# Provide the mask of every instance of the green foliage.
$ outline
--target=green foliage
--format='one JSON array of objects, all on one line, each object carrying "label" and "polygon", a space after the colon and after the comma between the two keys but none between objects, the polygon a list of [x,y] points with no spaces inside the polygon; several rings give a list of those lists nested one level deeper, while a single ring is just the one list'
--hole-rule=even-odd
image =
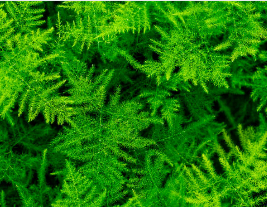
[{"label": "green foliage", "polygon": [[185,166],[184,169],[188,187],[188,194],[185,199],[188,203],[197,204],[202,204],[205,206],[223,206],[223,203],[230,201],[232,206],[253,206],[258,205],[267,200],[265,189],[266,190],[267,185],[266,180],[266,155],[264,146],[266,145],[266,140],[267,134],[255,133],[253,127],[243,131],[240,124],[238,128],[242,150],[232,142],[232,141],[225,131],[223,133],[224,139],[230,151],[227,154],[224,149],[219,145],[217,147],[217,152],[219,156],[219,161],[223,168],[224,172],[220,175],[216,172],[211,160],[204,154],[202,154],[203,162],[202,160],[201,168],[193,164],[191,168]]},{"label": "green foliage", "polygon": [[[167,202],[165,201],[166,197],[166,192],[164,193],[164,189],[162,185],[163,181],[171,170],[170,167],[174,166],[173,165],[166,155],[157,150],[150,150],[146,153],[145,162],[145,166],[143,170],[136,170],[136,173],[142,175],[141,179],[135,178],[130,179],[130,182],[132,182],[129,187],[132,187],[133,199],[130,199],[129,203],[134,206],[139,206],[137,205],[146,206],[152,206],[152,202],[154,206],[168,206]],[[133,190],[135,186],[136,190]],[[139,194],[136,193],[139,192]]]},{"label": "green foliage", "polygon": [[5,196],[5,194],[3,190],[2,189],[1,196],[1,205],[2,207],[6,207]]},{"label": "green foliage", "polygon": [[101,193],[98,192],[97,188],[93,185],[93,181],[91,181],[84,176],[80,173],[75,170],[74,166],[68,161],[66,161],[67,176],[64,180],[63,188],[61,191],[64,196],[57,198],[54,204],[52,204],[53,207],[62,206],[79,206],[79,207],[83,206],[94,207],[92,206],[98,207],[102,206],[106,193],[105,191]]},{"label": "green foliage", "polygon": [[[89,177],[96,181],[101,188],[108,188],[108,192],[110,202],[114,201],[126,194],[126,190],[121,191],[126,181],[125,176],[122,175],[130,170],[126,163],[137,163],[137,158],[133,154],[122,149],[124,148],[132,151],[146,148],[148,146],[155,145],[154,140],[145,139],[139,135],[139,131],[146,128],[151,123],[155,122],[154,120],[148,117],[147,113],[142,112],[138,114],[138,111],[143,107],[137,103],[129,102],[119,104],[119,90],[117,93],[112,97],[109,105],[98,112],[97,118],[89,117],[79,117],[76,122],[77,127],[70,129],[66,128],[64,133],[58,136],[53,140],[52,145],[55,150],[64,154],[68,157],[84,163],[81,167],[81,170]],[[119,127],[120,131],[117,130]]]},{"label": "green foliage", "polygon": [[101,2],[94,1],[77,2],[0,2],[0,176],[1,206],[47,207],[52,206],[146,207],[255,206],[266,206],[266,111],[267,96],[266,91],[266,37],[267,10],[265,2]]},{"label": "green foliage", "polygon": [[16,2],[5,2],[5,7],[11,19],[13,19],[13,26],[15,30],[19,30],[22,33],[29,33],[35,28],[45,23],[45,21],[40,19],[42,18],[45,11],[43,2],[23,2],[20,1]]},{"label": "green foliage", "polygon": [[[265,106],[267,101],[265,93],[266,83],[266,65],[265,68],[258,68],[257,72],[254,74],[252,78],[253,82],[252,86],[253,90],[252,94],[251,95],[254,100],[260,99],[260,104],[257,109],[258,111],[261,110],[263,106]],[[266,109],[265,107],[265,111],[266,113]]]},{"label": "green foliage", "polygon": [[46,63],[57,57],[57,54],[52,54],[41,57],[39,52],[43,52],[42,45],[47,43],[50,39],[49,35],[54,30],[52,29],[42,32],[39,30],[33,31],[29,34],[22,35],[19,33],[5,41],[4,47],[1,51],[1,78],[0,82],[1,88],[0,95],[1,115],[4,119],[7,113],[11,111],[14,106],[19,102],[19,106],[18,115],[20,116],[26,109],[26,104],[28,104],[28,120],[31,121],[35,119],[49,99],[51,99],[51,95],[64,83],[64,80],[52,85],[51,82],[60,78],[59,74],[55,73],[50,75],[46,74],[46,70],[39,71],[40,67],[46,67]]}]

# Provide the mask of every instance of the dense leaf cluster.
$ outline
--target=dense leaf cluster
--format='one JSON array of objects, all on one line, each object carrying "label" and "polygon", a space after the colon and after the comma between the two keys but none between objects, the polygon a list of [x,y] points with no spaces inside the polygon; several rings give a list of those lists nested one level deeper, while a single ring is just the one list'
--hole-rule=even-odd
[{"label": "dense leaf cluster", "polygon": [[48,207],[186,207],[266,206],[267,200],[267,131],[266,117],[267,109],[267,54],[266,41],[267,7],[265,2],[106,2],[102,1],[64,2],[0,2],[0,176],[1,206]]}]

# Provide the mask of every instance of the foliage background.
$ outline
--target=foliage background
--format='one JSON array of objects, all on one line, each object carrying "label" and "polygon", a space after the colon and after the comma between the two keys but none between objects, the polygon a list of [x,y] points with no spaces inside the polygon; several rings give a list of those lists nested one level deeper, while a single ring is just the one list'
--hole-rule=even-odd
[{"label": "foliage background", "polygon": [[0,151],[0,176],[1,206],[45,207],[50,206],[113,207],[210,206],[266,206],[267,195],[266,158],[267,66],[266,29],[267,19],[266,2],[112,2],[98,1],[70,2],[0,2]]}]

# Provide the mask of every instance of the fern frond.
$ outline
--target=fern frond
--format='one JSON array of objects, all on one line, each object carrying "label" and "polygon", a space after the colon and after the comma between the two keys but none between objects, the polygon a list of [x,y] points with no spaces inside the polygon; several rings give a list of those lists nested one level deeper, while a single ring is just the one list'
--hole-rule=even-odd
[{"label": "fern frond", "polygon": [[[140,131],[148,127],[150,123],[153,123],[153,119],[150,118],[146,112],[138,113],[142,106],[132,101],[114,105],[113,100],[110,106],[104,107],[100,112],[102,113],[95,114],[96,118],[82,117],[80,116],[75,122],[78,128],[65,129],[65,133],[60,135],[53,140],[52,145],[56,151],[66,155],[68,157],[88,164],[84,164],[81,169],[89,177],[97,181],[101,189],[108,188],[109,202],[112,203],[123,197],[128,191],[122,186],[125,185],[126,180],[123,174],[130,170],[126,165],[137,163],[137,158],[133,150],[140,150],[156,144],[153,140],[143,138],[139,134]],[[127,151],[123,149],[124,147]]]},{"label": "fern frond", "polygon": [[5,196],[5,194],[3,190],[1,192],[1,207],[6,207]]},{"label": "fern frond", "polygon": [[37,207],[38,205],[33,199],[30,193],[26,187],[18,183],[15,183],[17,190],[20,196],[23,203],[23,206],[26,207]]},{"label": "fern frond", "polygon": [[14,20],[15,27],[21,32],[29,32],[37,27],[45,23],[45,21],[40,19],[43,17],[44,10],[45,11],[43,7],[43,2],[5,2],[5,7],[9,14]]},{"label": "fern frond", "polygon": [[101,29],[101,34],[95,38],[104,38],[110,35],[111,36],[122,33],[125,33],[131,30],[134,34],[136,30],[139,33],[143,30],[145,34],[146,30],[150,30],[150,19],[148,11],[150,4],[149,2],[141,2],[143,3],[137,2],[127,2],[126,4],[122,4],[118,6],[118,7],[114,12],[114,18],[113,22],[109,24],[109,25],[102,28]]},{"label": "fern frond", "polygon": [[83,174],[76,170],[72,163],[66,160],[66,165],[67,171],[66,178],[65,176],[63,187],[61,191],[67,196],[63,197],[58,197],[54,203],[51,203],[53,207],[65,206],[63,207],[72,206],[76,206],[80,207],[84,206],[93,207],[102,207],[102,205],[104,201],[106,196],[106,191],[100,192],[99,191],[93,183],[93,181],[91,181],[83,175]]},{"label": "fern frond", "polygon": [[[206,206],[214,205],[218,206],[222,205],[223,200],[227,195],[231,195],[231,199],[236,206],[254,206],[264,201],[264,197],[257,196],[252,198],[252,194],[262,192],[267,189],[266,173],[267,163],[261,159],[266,159],[266,153],[262,151],[266,143],[267,134],[262,135],[252,132],[250,128],[244,131],[239,126],[239,133],[241,137],[243,146],[245,140],[244,135],[245,134],[251,138],[246,140],[246,151],[241,151],[238,147],[234,145],[229,136],[224,135],[226,141],[231,150],[229,156],[231,152],[235,158],[233,163],[230,162],[230,156],[227,157],[219,152],[219,160],[224,170],[224,174],[218,175],[210,159],[206,155],[202,155],[206,172],[193,164],[192,169],[186,168],[187,175],[186,176],[189,183],[189,193],[186,199],[188,203],[196,204],[198,203],[202,203]],[[258,140],[254,139],[259,135],[261,136]],[[196,174],[195,176],[193,170]]]},{"label": "fern frond", "polygon": [[1,44],[0,48],[2,48],[4,44],[4,42],[6,42],[12,34],[14,30],[13,26],[12,28],[13,19],[9,19],[6,12],[1,8],[0,9],[0,36],[1,34],[0,41]]}]

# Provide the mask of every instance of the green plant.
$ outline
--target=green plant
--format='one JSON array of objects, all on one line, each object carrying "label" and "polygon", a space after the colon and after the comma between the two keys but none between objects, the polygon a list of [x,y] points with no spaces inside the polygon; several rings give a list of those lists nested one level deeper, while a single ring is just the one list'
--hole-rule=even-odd
[{"label": "green plant", "polygon": [[266,101],[266,44],[267,32],[265,28],[267,21],[266,2],[97,2],[93,1],[71,2],[0,2],[0,176],[1,206],[55,206],[144,207],[161,206],[266,206]]}]

